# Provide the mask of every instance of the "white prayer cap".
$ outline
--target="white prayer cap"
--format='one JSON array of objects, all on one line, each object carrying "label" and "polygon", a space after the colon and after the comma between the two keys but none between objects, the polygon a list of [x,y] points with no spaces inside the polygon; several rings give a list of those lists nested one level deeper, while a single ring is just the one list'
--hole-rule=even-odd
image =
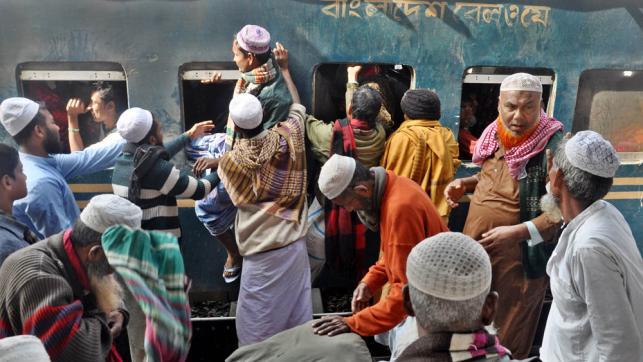
[{"label": "white prayer cap", "polygon": [[515,73],[505,78],[502,82],[500,88],[500,92],[509,91],[531,91],[535,92],[542,93],[542,85],[538,77],[532,75],[527,73]]},{"label": "white prayer cap", "polygon": [[7,132],[13,137],[26,127],[35,117],[39,110],[39,105],[35,102],[29,99],[20,97],[14,97],[4,100],[0,105],[0,119]]},{"label": "white prayer cap", "polygon": [[421,242],[414,247],[408,257],[406,271],[408,282],[414,288],[426,294],[446,300],[457,301],[468,300],[489,292],[491,284],[492,273],[490,259],[483,247],[477,242],[464,234],[451,232],[443,232]]},{"label": "white prayer cap", "polygon": [[319,175],[318,184],[321,192],[330,200],[334,199],[344,192],[352,180],[356,165],[355,158],[333,154],[322,167]]},{"label": "white prayer cap", "polygon": [[239,94],[233,97],[229,105],[229,114],[235,125],[240,128],[247,130],[253,129],[257,127],[261,124],[263,116],[263,110],[260,101],[254,96],[250,94],[245,93]]},{"label": "white prayer cap", "polygon": [[153,117],[150,111],[136,107],[128,109],[121,114],[117,122],[117,130],[122,137],[129,142],[136,143],[140,142],[148,134],[152,127],[153,123]]},{"label": "white prayer cap", "polygon": [[582,131],[577,133],[565,143],[565,153],[566,157],[573,166],[584,171],[597,176],[605,178],[613,178],[615,175],[620,164],[618,157],[615,150],[609,141],[605,140],[600,134],[592,131]]},{"label": "white prayer cap", "polygon": [[7,337],[0,340],[0,362],[21,362],[25,361],[34,362],[50,362],[49,356],[41,340],[32,335],[19,335],[17,336]]},{"label": "white prayer cap", "polygon": [[112,194],[102,194],[92,198],[80,215],[80,220],[87,226],[93,230],[102,234],[108,228],[115,225],[125,225],[134,228],[141,228],[142,211],[139,207],[126,199]]}]

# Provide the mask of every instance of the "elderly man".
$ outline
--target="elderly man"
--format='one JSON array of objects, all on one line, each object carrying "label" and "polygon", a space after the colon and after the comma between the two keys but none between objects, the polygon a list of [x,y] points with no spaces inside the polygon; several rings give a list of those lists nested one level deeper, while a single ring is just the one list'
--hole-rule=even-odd
[{"label": "elderly man", "polygon": [[7,131],[20,147],[20,157],[27,180],[27,196],[15,202],[13,208],[14,217],[27,226],[40,238],[48,237],[71,226],[79,216],[80,212],[71,190],[66,181],[77,176],[90,174],[113,166],[122,148],[123,142],[112,143],[102,146],[92,147],[80,152],[61,154],[63,148],[60,139],[59,130],[49,110],[26,98],[15,97],[4,100],[0,106],[0,120]]},{"label": "elderly man", "polygon": [[14,201],[25,197],[27,193],[26,177],[23,171],[18,152],[13,148],[4,144],[0,144],[0,266],[8,256],[15,251],[34,243],[38,240],[28,227],[15,219],[12,215],[12,208]]},{"label": "elderly man", "polygon": [[464,234],[447,232],[426,239],[413,248],[408,258],[407,269],[408,284],[404,289],[404,305],[408,314],[415,317],[419,338],[407,347],[396,361],[401,362],[440,361],[510,361],[510,352],[500,344],[498,337],[489,329],[484,327],[491,325],[495,316],[498,294],[491,290],[491,264],[488,256],[483,247],[474,240]]},{"label": "elderly man", "polygon": [[[306,134],[310,144],[313,157],[322,164],[333,154],[343,155],[355,158],[368,167],[373,167],[379,165],[386,141],[386,133],[381,123],[377,121],[382,103],[382,99],[378,91],[369,86],[365,85],[354,91],[348,111],[348,118],[337,120],[333,123],[326,123],[309,116],[306,121]],[[325,232],[325,254],[327,265],[341,277],[351,283],[361,279],[367,270],[368,266],[365,262],[365,254],[367,229],[359,220],[356,214],[331,203],[327,201],[321,203],[324,208]]]},{"label": "elderly man", "polygon": [[287,120],[281,122],[271,129],[265,131],[262,124],[263,113],[260,101],[250,94],[240,94],[232,99],[229,108],[231,118],[240,137],[234,148],[222,157],[218,167],[218,173],[233,203],[238,209],[234,227],[239,251],[243,258],[244,269],[242,273],[236,315],[237,334],[240,346],[261,341],[284,330],[301,324],[312,319],[312,309],[309,266],[305,241],[307,208],[306,197],[306,167],[304,129],[305,108],[299,104],[298,96],[293,94],[295,100]]},{"label": "elderly man", "polygon": [[568,140],[563,140],[556,152],[550,172],[550,192],[543,197],[543,209],[547,212],[557,211],[562,217],[566,226],[547,265],[547,272],[550,277],[553,302],[547,322],[541,354],[543,361],[643,361],[643,262],[630,228],[621,214],[614,206],[602,200],[612,185],[619,163],[616,153],[612,145],[595,132],[583,130]]},{"label": "elderly man", "polygon": [[[403,285],[407,282],[405,270],[407,257],[413,247],[425,238],[447,230],[430,198],[416,183],[407,178],[398,176],[380,167],[367,168],[353,158],[334,154],[322,168],[318,182],[320,190],[329,200],[351,212],[355,210],[363,222],[371,228],[379,230],[381,235],[380,258],[371,268],[355,289],[351,304],[353,315],[345,318],[337,316],[322,319],[312,324],[316,334],[333,335],[352,331],[363,336],[371,336],[389,331],[401,322],[406,316],[403,305],[402,291]],[[387,282],[391,285],[389,293],[373,306],[369,307],[369,303],[374,294]]]},{"label": "elderly man", "polygon": [[3,263],[0,272],[0,338],[23,334],[32,334],[41,339],[53,361],[93,361],[119,358],[112,345],[113,338],[119,335],[123,327],[127,324],[128,314],[122,308],[120,290],[101,246],[101,235],[110,226],[123,224],[136,228],[140,227],[142,212],[137,206],[115,195],[100,195],[92,198],[73,227],[14,253]]},{"label": "elderly man", "polygon": [[562,137],[562,124],[542,112],[542,87],[538,78],[525,73],[517,73],[506,78],[501,84],[498,108],[499,118],[487,127],[477,142],[473,159],[474,163],[481,166],[480,172],[474,176],[455,180],[446,187],[445,195],[450,206],[455,207],[465,191],[473,193],[463,233],[479,241],[490,255],[493,269],[493,289],[500,293],[496,322],[500,337],[517,358],[525,358],[531,350],[548,281],[545,275],[545,265],[551,250],[551,243],[537,243],[542,240],[548,241],[552,239],[559,221],[542,214],[537,202],[544,193],[547,176],[545,150],[554,148]]},{"label": "elderly man", "polygon": [[439,97],[436,93],[427,89],[415,89],[406,91],[401,101],[401,106],[405,120],[386,142],[386,148],[380,164],[386,169],[393,171],[396,175],[408,177],[420,185],[430,196],[444,222],[448,224],[449,207],[444,196],[444,190],[449,182],[453,180],[457,168],[460,164],[458,157],[458,145],[450,129],[442,126],[439,121],[441,114]]}]

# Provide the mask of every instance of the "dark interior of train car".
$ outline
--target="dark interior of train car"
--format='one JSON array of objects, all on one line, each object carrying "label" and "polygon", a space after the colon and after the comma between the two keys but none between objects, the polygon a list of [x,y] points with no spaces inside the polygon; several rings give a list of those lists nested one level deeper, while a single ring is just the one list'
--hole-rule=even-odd
[{"label": "dark interior of train car", "polygon": [[[182,65],[179,69],[179,75],[181,98],[181,112],[184,130],[190,129],[195,123],[206,120],[211,120],[216,124],[212,133],[225,132],[225,128],[228,117],[228,105],[232,97],[238,74],[236,66],[230,62],[194,62]],[[210,78],[212,72],[222,72],[226,73],[219,82],[206,84],[201,81]]]},{"label": "dark interior of train car", "polygon": [[194,123],[206,120],[212,120],[215,124],[215,128],[212,133],[224,132],[227,118],[228,118],[228,105],[233,93],[235,81],[231,80],[227,80],[216,84],[203,84],[198,80],[182,80],[183,94],[183,105],[185,129],[190,129]]}]

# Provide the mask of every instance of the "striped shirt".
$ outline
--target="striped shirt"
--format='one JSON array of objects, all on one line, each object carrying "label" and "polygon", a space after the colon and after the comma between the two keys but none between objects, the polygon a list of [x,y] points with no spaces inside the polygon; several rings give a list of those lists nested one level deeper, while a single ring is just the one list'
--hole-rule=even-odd
[{"label": "striped shirt", "polygon": [[[148,230],[155,230],[167,232],[179,237],[181,236],[178,208],[176,198],[188,198],[198,200],[204,198],[219,181],[216,171],[211,173],[203,179],[197,179],[178,169],[169,161],[159,158],[151,169],[141,180],[140,199],[135,202],[143,211],[142,228]],[[134,154],[124,151],[117,159],[113,174],[112,183],[114,194],[128,199],[130,179],[134,169]],[[178,153],[189,141],[189,137],[184,133],[176,139],[168,143],[165,148],[171,157]]]}]

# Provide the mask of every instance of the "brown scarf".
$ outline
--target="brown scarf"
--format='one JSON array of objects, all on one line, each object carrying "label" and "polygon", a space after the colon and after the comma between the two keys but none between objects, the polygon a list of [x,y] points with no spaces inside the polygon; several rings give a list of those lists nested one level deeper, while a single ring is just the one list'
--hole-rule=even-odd
[{"label": "brown scarf", "polygon": [[221,159],[218,172],[231,199],[235,205],[252,204],[258,205],[266,212],[286,220],[298,222],[305,203],[307,178],[303,127],[296,121],[291,122],[287,120],[251,139],[241,139],[232,151],[225,154]]}]

